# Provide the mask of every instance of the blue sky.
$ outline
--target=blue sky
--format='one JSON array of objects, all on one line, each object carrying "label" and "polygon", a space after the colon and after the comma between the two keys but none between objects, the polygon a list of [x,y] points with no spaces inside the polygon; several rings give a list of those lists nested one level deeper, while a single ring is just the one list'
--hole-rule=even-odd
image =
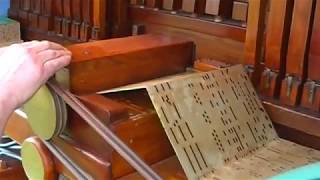
[{"label": "blue sky", "polygon": [[7,14],[7,10],[9,6],[9,0],[0,0],[0,16],[6,16]]}]

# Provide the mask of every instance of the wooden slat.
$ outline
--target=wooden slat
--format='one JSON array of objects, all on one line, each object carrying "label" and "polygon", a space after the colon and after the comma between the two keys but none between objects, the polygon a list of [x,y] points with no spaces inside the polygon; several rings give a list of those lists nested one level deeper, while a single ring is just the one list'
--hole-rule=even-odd
[{"label": "wooden slat", "polygon": [[84,41],[85,42],[89,40],[91,33],[92,22],[93,12],[92,5],[93,7],[92,0],[82,0],[82,10],[83,21],[81,25],[80,34],[80,41]]},{"label": "wooden slat", "polygon": [[265,63],[265,69],[262,75],[260,87],[260,91],[264,96],[273,97],[279,97],[280,92],[281,82],[285,75],[285,70],[287,50],[290,31],[290,27],[292,15],[293,5],[293,0],[270,0],[270,9],[268,19],[266,34],[266,43],[264,65]]},{"label": "wooden slat", "polygon": [[308,52],[308,45],[310,34],[310,26],[312,23],[312,17],[315,1],[313,0],[305,0],[303,1],[295,1],[294,4],[293,14],[289,41],[287,59],[286,68],[287,74],[294,75],[302,78],[305,74],[306,62],[306,55]]},{"label": "wooden slat", "polygon": [[64,37],[65,38],[69,38],[71,34],[71,25],[72,15],[71,17],[72,5],[71,0],[63,0],[63,14],[64,16],[62,24],[62,33]]},{"label": "wooden slat", "polygon": [[233,4],[233,0],[222,0],[219,7],[219,16],[220,16],[227,19],[231,19],[232,15]]},{"label": "wooden slat", "polygon": [[315,80],[320,80],[320,74],[318,66],[319,68],[320,66],[320,1],[318,0],[317,1],[317,3],[315,13],[315,17],[314,19],[313,30],[310,45],[310,49],[308,65],[308,79]]},{"label": "wooden slat", "polygon": [[249,3],[249,8],[248,13],[250,14],[248,18],[245,45],[245,60],[243,63],[248,65],[252,65],[253,66],[259,63],[260,63],[261,57],[262,55],[261,48],[263,45],[264,26],[265,14],[265,10],[267,1],[265,0],[254,0]]},{"label": "wooden slat", "polygon": [[28,15],[28,26],[33,29],[37,29],[39,24],[39,17],[41,10],[41,5],[40,7],[41,3],[40,0],[30,0],[30,7]]},{"label": "wooden slat", "polygon": [[54,0],[53,2],[54,4],[53,3],[54,24],[54,32],[57,34],[62,34],[62,28],[63,12],[63,0]]},{"label": "wooden slat", "polygon": [[20,9],[18,13],[18,17],[19,21],[20,22],[22,26],[28,26],[28,12],[30,9],[30,0],[22,0],[24,1],[19,1],[21,2],[20,5]]},{"label": "wooden slat", "polygon": [[52,10],[53,6],[53,0],[42,0],[41,9],[41,15],[39,17],[39,29],[45,32],[46,33],[53,30],[53,14]]},{"label": "wooden slat", "polygon": [[129,35],[130,35],[130,21],[128,13],[129,2],[126,0],[116,0],[111,8],[112,12],[112,18],[108,20],[114,25],[111,28],[110,26],[111,30],[112,28],[111,37],[115,38],[119,37],[123,37]]},{"label": "wooden slat", "polygon": [[299,109],[295,109],[295,110],[279,105],[276,103],[264,101],[263,104],[270,117],[274,123],[280,124],[284,126],[298,130],[310,135],[317,136],[315,137],[320,137],[320,131],[319,133],[320,123],[320,119],[319,115],[315,114],[310,114],[307,112],[299,112]]},{"label": "wooden slat", "polygon": [[282,81],[280,98],[283,103],[289,105],[293,106],[299,104],[301,100],[303,84],[305,80],[307,73],[307,60],[309,48],[309,44],[310,40],[312,23],[314,14],[315,2],[317,1],[311,0],[306,0],[304,1],[294,1],[294,5],[290,36],[289,41],[287,57],[286,66],[286,78]]},{"label": "wooden slat", "polygon": [[108,33],[107,24],[107,20],[109,16],[107,14],[107,8],[109,8],[109,0],[94,0],[93,3],[93,25],[91,39],[94,40],[104,39],[106,38]]},{"label": "wooden slat", "polygon": [[310,49],[308,63],[308,78],[307,76],[308,81],[305,83],[301,102],[301,106],[311,109],[319,113],[320,109],[320,86],[319,82],[320,78],[319,68],[320,64],[320,39],[319,41],[320,35],[320,1],[318,0],[317,1],[315,12],[315,15],[313,23],[313,27],[311,39],[310,44]]},{"label": "wooden slat", "polygon": [[195,11],[196,15],[200,16],[204,14],[205,13],[206,1],[207,0],[197,0],[196,3],[195,7]]},{"label": "wooden slat", "polygon": [[80,38],[80,27],[82,20],[82,2],[79,0],[72,0],[72,16],[71,33],[71,38],[75,40],[79,40]]},{"label": "wooden slat", "polygon": [[283,66],[285,62],[285,58],[287,50],[288,40],[290,32],[291,16],[292,16],[293,0],[270,0],[270,10],[268,20],[266,38],[265,62],[265,66],[273,70],[278,71],[284,68]]},{"label": "wooden slat", "polygon": [[260,72],[262,68],[260,63],[261,63],[263,57],[263,53],[262,51],[264,44],[265,17],[266,12],[267,0],[252,0],[249,4],[249,8],[248,12],[249,14],[247,23],[245,47],[245,53],[244,51],[245,56],[244,61],[241,63],[246,65],[246,69],[255,87],[259,85],[260,78],[262,73]]}]

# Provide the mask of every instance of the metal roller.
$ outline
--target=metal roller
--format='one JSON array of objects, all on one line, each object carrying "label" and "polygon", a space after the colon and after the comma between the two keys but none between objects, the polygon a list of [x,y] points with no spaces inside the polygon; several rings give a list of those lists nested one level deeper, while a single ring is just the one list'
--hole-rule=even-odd
[{"label": "metal roller", "polygon": [[36,137],[32,137],[25,140],[22,144],[21,150],[22,164],[26,174],[29,179],[47,179],[52,180],[57,178],[55,171],[54,162],[48,151],[45,146],[41,143],[40,139]]},{"label": "metal roller", "polygon": [[[65,129],[67,121],[67,111],[65,102],[87,122],[106,142],[143,176],[147,179],[162,179],[156,173],[114,134],[110,129],[100,122],[95,115],[91,112],[71,93],[63,88],[54,80],[47,82],[48,86],[41,87],[37,93],[24,105],[24,110],[27,115],[27,119],[34,133],[40,137],[53,154],[66,166],[71,170],[76,177],[82,177],[79,179],[91,179],[76,170],[79,169],[74,162],[69,161],[67,156],[60,151],[58,151],[56,146],[49,141],[52,137],[60,135]],[[23,157],[29,158],[27,155]],[[28,166],[26,170],[28,170]]]},{"label": "metal roller", "polygon": [[23,110],[27,115],[27,120],[33,131],[37,135],[42,139],[46,140],[50,140],[51,138],[60,134],[64,131],[67,121],[67,112],[66,105],[62,99],[54,93],[51,92],[50,88],[46,86],[42,86],[36,94],[24,105]]}]

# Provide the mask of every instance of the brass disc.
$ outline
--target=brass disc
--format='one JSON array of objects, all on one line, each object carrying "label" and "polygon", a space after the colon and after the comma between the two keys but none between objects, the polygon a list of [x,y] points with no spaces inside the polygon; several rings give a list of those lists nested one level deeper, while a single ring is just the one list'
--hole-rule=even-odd
[{"label": "brass disc", "polygon": [[24,141],[22,145],[21,150],[22,164],[25,172],[28,178],[29,179],[34,180],[47,179],[51,180],[56,179],[56,175],[54,163],[52,159],[52,156],[48,150],[38,137],[31,137]]},{"label": "brass disc", "polygon": [[27,120],[32,129],[34,133],[40,137],[45,140],[49,140],[54,136],[60,134],[64,129],[66,125],[67,115],[66,106],[62,99],[54,93],[52,93],[50,89],[46,86],[42,86],[34,96],[24,105],[23,109],[27,116]]}]

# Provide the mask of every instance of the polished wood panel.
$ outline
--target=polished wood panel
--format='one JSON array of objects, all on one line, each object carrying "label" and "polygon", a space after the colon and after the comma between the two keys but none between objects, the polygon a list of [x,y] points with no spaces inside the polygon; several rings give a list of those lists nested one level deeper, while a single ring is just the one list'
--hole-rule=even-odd
[{"label": "polished wood panel", "polygon": [[82,94],[85,93],[92,93],[123,85],[133,83],[171,74],[185,71],[186,67],[192,64],[193,52],[193,43],[184,39],[155,35],[141,35],[143,36],[138,36],[86,43],[69,46],[68,48],[73,54],[73,59],[69,67],[70,71],[70,87],[73,92]]},{"label": "polished wood panel", "polygon": [[108,3],[106,0],[97,0],[93,1],[93,26],[92,30],[91,39],[94,40],[104,39],[108,36],[107,19],[108,19],[107,10],[109,4]]},{"label": "polished wood panel", "polygon": [[319,41],[320,35],[320,1],[317,1],[315,12],[315,17],[314,17],[312,33],[310,44],[310,49],[308,63],[308,69],[307,67],[308,73],[307,81],[304,85],[303,93],[301,102],[301,106],[311,109],[319,113],[320,109],[320,86],[319,82],[320,78],[320,74],[318,69],[320,64],[320,39]]},{"label": "polished wood panel", "polygon": [[142,23],[152,23],[164,25],[181,29],[188,30],[199,33],[202,33],[215,36],[238,41],[243,42],[245,41],[246,32],[244,28],[233,26],[229,26],[224,24],[212,22],[208,22],[200,20],[194,18],[190,18],[181,16],[177,16],[148,10],[135,7],[131,7],[130,10],[131,14],[130,15],[134,21],[138,21]]},{"label": "polished wood panel", "polygon": [[54,32],[59,35],[60,34],[62,34],[62,28],[63,12],[63,0],[54,0],[53,3],[54,20]]},{"label": "polished wood panel", "polygon": [[144,0],[130,0],[130,4],[133,5],[144,5]]},{"label": "polished wood panel", "polygon": [[311,0],[307,0],[303,1],[295,1],[294,5],[291,29],[288,48],[287,63],[286,62],[287,67],[286,69],[288,74],[295,75],[300,77],[304,76],[305,72],[306,60],[306,54],[308,54],[308,44],[310,37],[310,30],[313,18],[313,13],[315,1]]},{"label": "polished wood panel", "polygon": [[86,106],[102,121],[107,125],[114,122],[118,120],[126,119],[129,117],[128,110],[126,107],[119,103],[103,96],[101,95],[93,94],[95,95],[91,95],[79,96],[79,98],[82,102]]},{"label": "polished wood panel", "polygon": [[81,25],[80,32],[80,41],[81,41],[85,42],[89,40],[91,33],[92,21],[93,13],[93,9],[92,7],[93,5],[91,0],[82,0],[82,11],[83,21]]},{"label": "polished wood panel", "polygon": [[276,127],[277,132],[280,137],[290,141],[292,141],[298,144],[320,150],[320,142],[319,137],[308,134],[307,134],[303,131],[301,131],[284,126],[280,124],[274,124],[275,129]]},{"label": "polished wood panel", "polygon": [[42,0],[41,8],[41,15],[39,17],[39,29],[45,32],[46,33],[48,33],[48,31],[52,31],[53,29],[53,0]]},{"label": "polished wood panel", "polygon": [[62,29],[62,33],[64,37],[64,38],[68,39],[70,37],[71,33],[71,27],[72,15],[71,17],[72,9],[72,5],[71,0],[63,0],[63,16]]},{"label": "polished wood panel", "polygon": [[306,69],[310,38],[311,25],[313,20],[315,4],[315,1],[311,0],[307,0],[305,1],[295,1],[294,4],[293,14],[288,49],[286,65],[286,78],[282,82],[281,93],[280,98],[283,103],[289,105],[293,106],[299,104],[301,100],[303,84],[305,80],[307,73]]},{"label": "polished wood panel", "polygon": [[23,168],[22,165],[18,165],[16,166],[10,167],[4,170],[1,170],[0,177],[1,179],[10,180],[18,180],[16,179],[23,180],[27,180],[28,178],[26,176]]},{"label": "polished wood panel", "polygon": [[255,66],[253,65],[259,64],[262,56],[261,48],[263,44],[264,25],[265,19],[266,0],[262,0],[258,1],[254,0],[256,1],[252,1],[249,5],[249,10],[248,10],[250,15],[248,18],[245,45],[245,59],[244,64]]},{"label": "polished wood panel", "polygon": [[208,0],[197,0],[195,6],[195,11],[196,15],[197,15],[199,16],[204,14],[205,13],[206,1]]},{"label": "polished wood panel", "polygon": [[111,8],[112,14],[112,18],[110,20],[113,25],[111,28],[111,37],[115,38],[129,36],[131,31],[130,26],[130,24],[131,26],[128,12],[129,2],[126,0],[114,0],[113,3],[112,10]]},{"label": "polished wood panel", "polygon": [[320,67],[320,1],[318,0],[317,1],[315,12],[315,17],[313,22],[313,26],[312,35],[310,43],[310,49],[308,65],[308,79],[315,80],[320,80],[320,75],[318,67]]},{"label": "polished wood panel", "polygon": [[203,58],[203,57],[234,64],[243,62],[244,54],[244,46],[243,42],[245,38],[245,28],[234,26],[229,26],[224,24],[205,21],[194,18],[172,15],[140,8],[132,7],[130,8],[131,16],[134,24],[143,24],[145,27],[146,33],[151,33],[162,34],[172,36],[176,36],[184,38],[187,38],[196,44],[196,58]]},{"label": "polished wood panel", "polygon": [[174,11],[179,10],[182,8],[182,0],[163,0],[163,9],[170,10]]},{"label": "polished wood panel", "polygon": [[33,29],[37,29],[39,24],[39,16],[41,11],[41,7],[40,4],[41,4],[40,0],[30,0],[30,8],[28,14],[29,27]]},{"label": "polished wood panel", "polygon": [[243,62],[241,63],[246,65],[246,68],[249,75],[252,81],[254,86],[257,87],[259,84],[261,73],[262,66],[260,65],[263,55],[262,49],[264,42],[265,19],[267,0],[258,0],[260,1],[254,0],[256,1],[251,1],[249,4],[249,8],[248,13],[251,15],[248,17],[246,33],[245,50],[245,57]]},{"label": "polished wood panel", "polygon": [[[164,131],[156,113],[154,110],[151,102],[146,91],[132,91],[106,95],[105,96],[120,103],[128,108],[129,114],[129,118],[118,121],[116,121],[108,126],[108,127],[148,164],[152,164],[165,159],[173,155],[174,153],[170,143]],[[70,119],[68,128],[70,136],[78,143],[93,150],[97,154],[99,154],[102,159],[111,163],[112,165],[112,175],[114,179],[135,171],[121,156],[111,149],[111,147],[91,128],[77,115],[74,113],[69,113],[69,119]]]},{"label": "polished wood panel", "polygon": [[24,0],[26,1],[21,1],[20,6],[20,8],[18,12],[18,19],[22,26],[28,27],[27,26],[29,25],[28,18],[28,12],[30,8],[30,0]]},{"label": "polished wood panel", "polygon": [[233,0],[222,0],[219,8],[220,10],[220,11],[219,15],[223,17],[223,18],[230,19],[231,19],[232,15],[233,5]]},{"label": "polished wood panel", "polygon": [[[111,173],[111,164],[100,156],[99,154],[95,153],[95,150],[84,146],[72,140],[67,138],[60,137],[58,138],[53,139],[53,143],[58,147],[75,163],[82,169],[93,177],[93,179],[111,179],[112,174]],[[62,163],[57,163],[56,168],[57,172],[64,174],[68,174],[70,178],[70,176],[68,170],[66,169]],[[57,159],[54,160],[57,161]]]},{"label": "polished wood panel", "polygon": [[81,40],[80,39],[80,26],[83,19],[82,17],[82,13],[81,11],[84,7],[81,6],[83,5],[82,2],[79,0],[72,0],[72,7],[78,7],[76,8],[72,8],[72,14],[71,31],[71,38],[77,41]]},{"label": "polished wood panel", "polygon": [[[164,179],[171,180],[187,180],[187,178],[183,170],[177,157],[176,156],[172,156],[172,157],[152,165],[151,167]],[[137,173],[135,173],[119,178],[119,180],[132,180],[143,179],[143,177]]]},{"label": "polished wood panel", "polygon": [[265,59],[264,58],[265,69],[262,75],[260,87],[260,91],[262,95],[270,97],[274,97],[278,98],[280,94],[281,80],[284,78],[285,74],[286,59],[290,29],[292,15],[293,5],[293,0],[270,0],[270,8],[267,25],[266,36]]},{"label": "polished wood panel", "polygon": [[[25,40],[49,40],[65,44],[84,42],[91,40],[96,40],[105,39],[111,37],[112,24],[114,27],[114,33],[118,35],[118,37],[122,35],[128,35],[129,30],[127,28],[125,34],[123,31],[119,32],[123,26],[129,27],[129,21],[124,21],[125,25],[122,24],[120,28],[117,28],[119,24],[117,20],[124,18],[117,17],[128,13],[127,11],[126,0],[116,0],[118,1],[110,0],[20,0],[20,7],[18,7],[18,17],[15,16],[15,13],[10,17],[20,21],[22,29],[22,38]],[[13,9],[18,5],[12,3]],[[112,23],[111,19],[115,19]]]}]

